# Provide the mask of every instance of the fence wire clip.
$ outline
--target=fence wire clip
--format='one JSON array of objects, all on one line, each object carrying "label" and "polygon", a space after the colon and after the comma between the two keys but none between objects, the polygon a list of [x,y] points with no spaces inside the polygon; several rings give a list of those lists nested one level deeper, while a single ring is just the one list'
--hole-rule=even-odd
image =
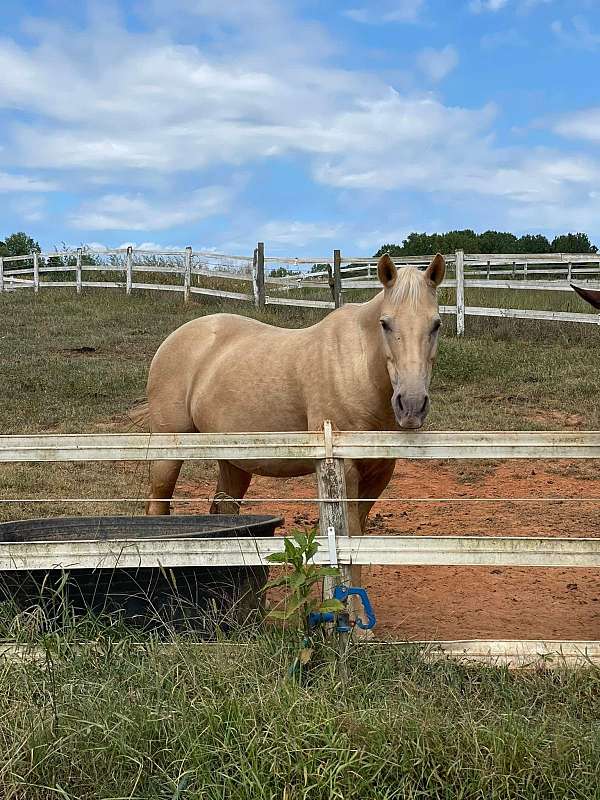
[{"label": "fence wire clip", "polygon": [[327,532],[329,555],[329,561],[331,566],[336,567],[338,566],[337,549],[337,543],[335,529],[332,525],[327,528]]}]

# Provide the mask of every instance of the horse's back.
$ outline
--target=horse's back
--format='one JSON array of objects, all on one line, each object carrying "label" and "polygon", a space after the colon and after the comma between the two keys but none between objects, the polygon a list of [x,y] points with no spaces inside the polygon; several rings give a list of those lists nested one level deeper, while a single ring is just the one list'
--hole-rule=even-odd
[{"label": "horse's back", "polygon": [[161,345],[152,363],[148,383],[148,396],[154,428],[168,428],[172,417],[181,424],[186,414],[191,429],[205,431],[300,430],[306,427],[306,413],[304,400],[299,394],[296,366],[299,335],[302,331],[278,328],[250,318],[228,314],[216,314],[192,320],[174,331]]}]

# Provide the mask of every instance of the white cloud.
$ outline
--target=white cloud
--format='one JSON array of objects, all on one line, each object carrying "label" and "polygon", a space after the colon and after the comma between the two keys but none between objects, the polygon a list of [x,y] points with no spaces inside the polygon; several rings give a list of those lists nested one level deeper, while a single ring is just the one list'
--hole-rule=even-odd
[{"label": "white cloud", "polygon": [[71,218],[71,223],[74,227],[91,230],[142,230],[146,231],[167,229],[223,212],[226,208],[230,195],[228,190],[222,187],[208,187],[187,194],[184,198],[176,201],[151,204],[141,195],[130,195],[108,194],[85,204]]},{"label": "white cloud", "polygon": [[557,121],[553,128],[555,132],[562,136],[569,138],[580,139],[596,143],[600,143],[600,107],[594,107],[566,115]]},{"label": "white cloud", "polygon": [[418,21],[425,5],[424,0],[388,0],[384,2],[374,2],[358,7],[349,8],[343,11],[343,15],[358,23],[369,24],[380,24],[393,22],[398,23],[413,23]]},{"label": "white cloud", "polygon": [[34,178],[24,175],[0,172],[0,192],[4,193],[21,192],[50,192],[57,189],[56,184],[50,181]]},{"label": "white cloud", "polygon": [[458,65],[459,59],[459,54],[455,47],[451,45],[447,45],[442,49],[426,48],[417,55],[417,64],[420,69],[428,78],[431,82],[438,82],[442,80]]},{"label": "white cloud", "polygon": [[496,12],[507,6],[508,0],[471,0],[469,7],[472,12],[478,14],[487,11]]},{"label": "white cloud", "polygon": [[550,4],[555,0],[470,0],[469,4],[469,8],[472,13],[478,14],[486,12],[497,12],[511,5],[512,4],[517,12],[521,14],[525,14],[531,11],[538,6]]},{"label": "white cloud", "polygon": [[263,226],[261,230],[261,237],[273,244],[282,244],[303,247],[313,242],[325,240],[333,240],[341,235],[342,225],[313,222],[285,221],[271,221]]},{"label": "white cloud", "polygon": [[573,16],[569,24],[565,24],[560,20],[556,20],[551,23],[551,29],[555,36],[562,44],[579,49],[596,50],[600,45],[600,34],[592,30],[588,21],[582,16]]},{"label": "white cloud", "polygon": [[497,31],[483,35],[480,41],[480,45],[484,49],[492,50],[507,47],[524,47],[528,45],[528,40],[522,33],[511,27],[510,29]]}]

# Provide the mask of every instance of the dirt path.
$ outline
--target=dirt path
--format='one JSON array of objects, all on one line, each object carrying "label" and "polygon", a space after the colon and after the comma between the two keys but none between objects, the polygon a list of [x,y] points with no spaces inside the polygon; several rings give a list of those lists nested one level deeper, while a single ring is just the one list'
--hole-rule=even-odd
[{"label": "dirt path", "polygon": [[[600,571],[588,569],[548,569],[424,567],[373,567],[364,569],[364,581],[377,611],[379,636],[412,639],[518,638],[600,639]],[[535,461],[487,462],[445,462],[421,461],[399,463],[384,497],[394,500],[377,504],[371,513],[369,533],[413,535],[600,536],[600,505],[584,498],[600,498],[600,473],[597,462]],[[275,503],[266,501],[246,504],[247,513],[278,513],[286,519],[283,531],[317,524],[318,510],[315,504],[298,502]],[[247,497],[263,498],[284,497],[309,498],[315,496],[314,479],[276,480],[255,478]],[[214,483],[203,481],[199,484],[184,483],[178,490],[179,496],[210,495]],[[468,502],[467,498],[521,498],[574,498],[557,502],[516,502],[512,500]],[[454,498],[458,503],[411,502],[405,498]],[[178,509],[179,513],[206,513],[206,504],[200,504]]]}]

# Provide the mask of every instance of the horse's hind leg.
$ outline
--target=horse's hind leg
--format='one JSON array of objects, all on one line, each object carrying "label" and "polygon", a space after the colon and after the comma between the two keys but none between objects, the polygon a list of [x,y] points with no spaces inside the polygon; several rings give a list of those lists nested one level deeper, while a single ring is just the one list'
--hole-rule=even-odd
[{"label": "horse's hind leg", "polygon": [[146,515],[170,515],[170,502],[183,461],[181,460],[172,460],[158,461],[152,462],[151,469],[151,488],[150,497],[146,505]]},{"label": "horse's hind leg", "polygon": [[219,477],[215,496],[210,508],[210,513],[215,514],[230,515],[239,513],[241,501],[245,494],[251,482],[252,475],[226,461],[219,461]]}]

